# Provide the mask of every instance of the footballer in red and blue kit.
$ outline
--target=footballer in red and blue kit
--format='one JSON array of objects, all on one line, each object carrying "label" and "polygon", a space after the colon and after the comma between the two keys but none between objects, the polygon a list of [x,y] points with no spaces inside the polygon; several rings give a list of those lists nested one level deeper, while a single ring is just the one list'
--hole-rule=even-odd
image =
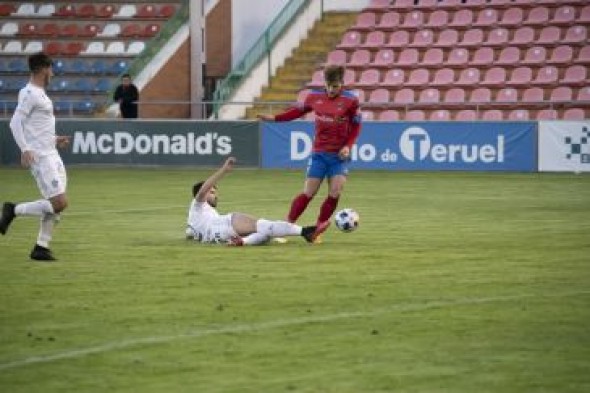
[{"label": "footballer in red and blue kit", "polygon": [[347,166],[350,159],[350,151],[359,136],[361,125],[361,118],[358,98],[352,91],[343,89],[342,84],[343,68],[335,66],[325,70],[326,90],[314,90],[310,92],[304,101],[273,117],[261,116],[263,120],[286,121],[295,120],[312,111],[315,113],[315,132],[312,153],[307,170],[304,192],[296,196],[293,201],[287,219],[291,222],[295,222],[304,211],[319,189],[323,179],[327,178],[329,185],[329,194],[322,204],[316,225],[327,228],[331,216],[335,210],[348,172]]}]

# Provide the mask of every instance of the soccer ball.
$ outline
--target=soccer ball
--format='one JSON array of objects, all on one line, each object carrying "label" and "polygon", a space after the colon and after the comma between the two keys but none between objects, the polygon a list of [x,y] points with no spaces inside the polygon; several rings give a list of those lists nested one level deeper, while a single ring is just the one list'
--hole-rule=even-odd
[{"label": "soccer ball", "polygon": [[358,213],[354,210],[350,208],[346,208],[337,212],[334,219],[336,227],[344,232],[351,232],[357,229],[359,224],[359,217]]}]

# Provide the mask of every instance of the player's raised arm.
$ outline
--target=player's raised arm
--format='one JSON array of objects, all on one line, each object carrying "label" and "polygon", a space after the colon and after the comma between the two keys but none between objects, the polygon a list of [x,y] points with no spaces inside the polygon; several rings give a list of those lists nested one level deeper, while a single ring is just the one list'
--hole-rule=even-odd
[{"label": "player's raised arm", "polygon": [[230,157],[226,159],[223,165],[206,180],[205,181],[198,192],[195,197],[198,202],[207,202],[207,196],[209,192],[225,174],[231,170],[236,161],[235,157]]}]

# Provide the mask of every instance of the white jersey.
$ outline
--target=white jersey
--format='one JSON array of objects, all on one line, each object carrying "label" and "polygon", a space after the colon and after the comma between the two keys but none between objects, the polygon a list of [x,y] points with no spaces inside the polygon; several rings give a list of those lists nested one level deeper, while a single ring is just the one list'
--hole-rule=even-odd
[{"label": "white jersey", "polygon": [[206,202],[198,202],[194,198],[190,205],[187,223],[186,235],[195,240],[205,243],[219,243],[226,242],[232,237],[236,235],[231,223],[232,214],[220,215],[217,210]]},{"label": "white jersey", "polygon": [[19,135],[15,135],[15,130],[13,127],[13,133],[21,151],[28,150],[34,151],[37,155],[42,156],[52,154],[56,152],[55,141],[55,119],[53,106],[52,102],[47,95],[44,89],[29,83],[19,92],[17,109],[15,111],[15,116],[19,115],[22,123],[22,131],[18,130]]}]

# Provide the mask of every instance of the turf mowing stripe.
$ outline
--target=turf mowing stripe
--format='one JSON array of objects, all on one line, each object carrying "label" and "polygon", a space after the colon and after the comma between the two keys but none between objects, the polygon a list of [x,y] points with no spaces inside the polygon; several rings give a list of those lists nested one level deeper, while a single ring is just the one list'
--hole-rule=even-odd
[{"label": "turf mowing stripe", "polygon": [[179,340],[196,338],[213,335],[255,332],[284,327],[315,323],[329,322],[344,319],[367,317],[396,312],[413,312],[431,309],[509,301],[528,298],[552,298],[577,296],[590,294],[590,291],[577,291],[575,292],[566,292],[559,294],[531,294],[491,297],[432,301],[423,303],[399,305],[369,312],[349,312],[320,316],[273,321],[251,324],[247,324],[199,330],[191,333],[169,336],[145,337],[115,342],[89,348],[72,350],[51,355],[37,356],[0,364],[0,371],[18,368],[30,365],[45,363],[67,359],[79,358],[94,354],[99,354],[121,349],[133,347],[166,343]]}]

